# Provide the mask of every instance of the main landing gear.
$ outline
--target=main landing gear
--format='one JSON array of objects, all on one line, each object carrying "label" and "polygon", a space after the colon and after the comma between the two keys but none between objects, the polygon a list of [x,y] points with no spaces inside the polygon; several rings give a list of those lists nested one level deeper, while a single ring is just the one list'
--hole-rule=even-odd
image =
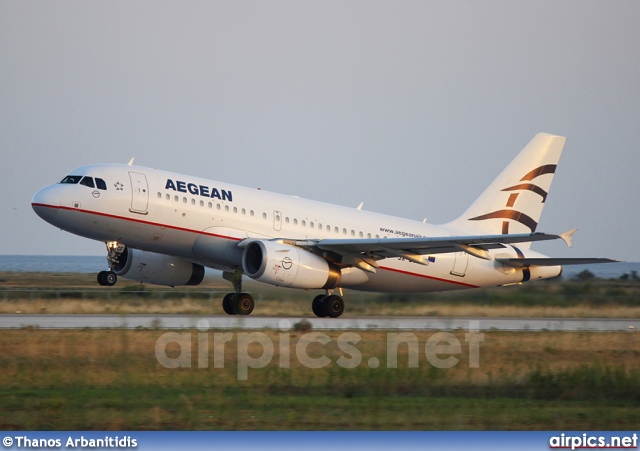
[{"label": "main landing gear", "polygon": [[229,315],[249,315],[253,310],[255,305],[253,297],[250,294],[242,292],[242,271],[237,271],[235,272],[223,272],[223,278],[229,281],[233,284],[235,291],[224,296],[222,306],[225,313]]},{"label": "main landing gear", "polygon": [[322,295],[319,295],[314,298],[312,304],[312,310],[315,315],[320,318],[325,317],[336,318],[342,315],[345,309],[345,305],[341,296],[329,294]]},{"label": "main landing gear", "polygon": [[254,299],[249,293],[228,293],[223,300],[223,310],[229,315],[248,315],[254,310]]},{"label": "main landing gear", "polygon": [[[225,313],[229,315],[249,315],[253,310],[255,305],[253,297],[250,294],[242,292],[242,271],[234,272],[223,272],[223,278],[233,284],[235,292],[226,294],[223,299],[222,306]],[[314,298],[312,304],[312,311],[316,316],[321,318],[325,317],[336,318],[342,315],[345,309],[345,304],[343,298],[337,295],[333,295],[333,290],[327,290],[326,294],[319,295]]]}]

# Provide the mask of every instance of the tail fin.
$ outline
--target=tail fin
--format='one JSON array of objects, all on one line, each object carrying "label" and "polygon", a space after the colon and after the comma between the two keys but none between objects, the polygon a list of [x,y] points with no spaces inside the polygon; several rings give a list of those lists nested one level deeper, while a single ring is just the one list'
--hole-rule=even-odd
[{"label": "tail fin", "polygon": [[566,138],[544,133],[538,133],[467,210],[449,225],[467,230],[471,229],[494,234],[530,233],[536,230]]}]

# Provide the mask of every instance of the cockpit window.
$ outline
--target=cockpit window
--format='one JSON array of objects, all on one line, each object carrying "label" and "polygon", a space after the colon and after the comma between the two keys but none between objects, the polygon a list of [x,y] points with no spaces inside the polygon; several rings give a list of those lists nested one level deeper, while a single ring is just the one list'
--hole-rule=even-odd
[{"label": "cockpit window", "polygon": [[75,184],[79,183],[82,178],[82,176],[72,175],[68,175],[59,183],[64,184]]},{"label": "cockpit window", "polygon": [[92,188],[97,188],[101,190],[107,190],[107,186],[105,181],[100,178],[95,178],[95,184],[94,182],[94,178],[87,176],[72,175],[68,175],[59,183],[64,184],[78,184],[86,186]]},{"label": "cockpit window", "polygon": [[88,177],[84,176],[80,182],[80,184],[91,188],[95,188],[95,186],[94,181],[92,177]]}]

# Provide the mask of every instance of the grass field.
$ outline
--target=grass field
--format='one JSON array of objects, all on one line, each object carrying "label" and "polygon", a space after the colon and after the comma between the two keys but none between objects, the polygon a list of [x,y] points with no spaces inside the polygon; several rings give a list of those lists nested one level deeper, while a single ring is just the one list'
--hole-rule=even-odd
[{"label": "grass field", "polygon": [[[205,334],[209,349],[209,365],[198,365],[199,346],[198,331],[182,331],[191,335],[192,367],[164,368],[155,357],[156,342],[165,332],[161,330],[108,330],[52,331],[29,329],[1,331],[0,429],[93,430],[223,429],[294,430],[359,429],[373,430],[488,429],[638,429],[640,425],[640,335],[636,332],[604,333],[529,333],[485,332],[480,348],[479,368],[470,368],[464,331],[454,333],[462,345],[458,364],[448,369],[437,369],[425,359],[425,345],[432,333],[416,331],[420,352],[417,368],[408,368],[408,346],[399,346],[398,368],[387,368],[387,332],[362,332],[356,347],[363,358],[356,368],[344,368],[337,363],[340,357],[350,358],[355,353],[345,353],[337,344],[340,332],[325,332],[332,340],[324,345],[317,340],[320,332],[296,333],[263,332],[276,344],[273,359],[263,368],[248,368],[248,380],[238,380],[239,333],[225,345],[224,368],[214,368],[214,330]],[[306,368],[295,356],[299,341],[309,342],[308,355],[314,358],[327,357],[331,363],[322,369]],[[262,356],[262,346],[254,342],[245,349],[253,359]],[[286,348],[291,356],[289,369],[280,365],[280,354]],[[181,352],[175,343],[165,348],[168,356],[178,357]],[[369,368],[370,357],[377,357],[380,367]],[[289,346],[279,346],[289,339]]]}]

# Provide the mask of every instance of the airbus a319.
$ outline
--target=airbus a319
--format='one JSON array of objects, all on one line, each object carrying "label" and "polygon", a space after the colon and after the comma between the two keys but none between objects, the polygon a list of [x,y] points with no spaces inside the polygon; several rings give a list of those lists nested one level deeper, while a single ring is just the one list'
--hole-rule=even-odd
[{"label": "airbus a319", "polygon": [[99,273],[96,279],[100,285],[113,286],[120,277],[146,283],[170,286],[197,285],[202,281],[207,267],[223,271],[223,277],[233,284],[233,290],[223,298],[222,307],[228,315],[248,315],[254,310],[254,298],[242,289],[243,276],[275,286],[321,291],[311,302],[312,312],[319,317],[338,317],[346,310],[341,289],[383,292],[426,292],[508,285],[559,276],[565,264],[606,263],[614,260],[599,258],[550,258],[530,250],[532,242],[561,239],[569,245],[575,229],[561,234],[539,233],[537,228],[565,141],[564,137],[539,132],[462,215],[449,223],[438,225],[366,211],[360,207],[352,208],[154,169],[126,164],[95,164],[74,169],[58,183],[42,188],[32,198],[32,208],[42,219],[59,228],[77,235],[106,243],[108,269]]}]

